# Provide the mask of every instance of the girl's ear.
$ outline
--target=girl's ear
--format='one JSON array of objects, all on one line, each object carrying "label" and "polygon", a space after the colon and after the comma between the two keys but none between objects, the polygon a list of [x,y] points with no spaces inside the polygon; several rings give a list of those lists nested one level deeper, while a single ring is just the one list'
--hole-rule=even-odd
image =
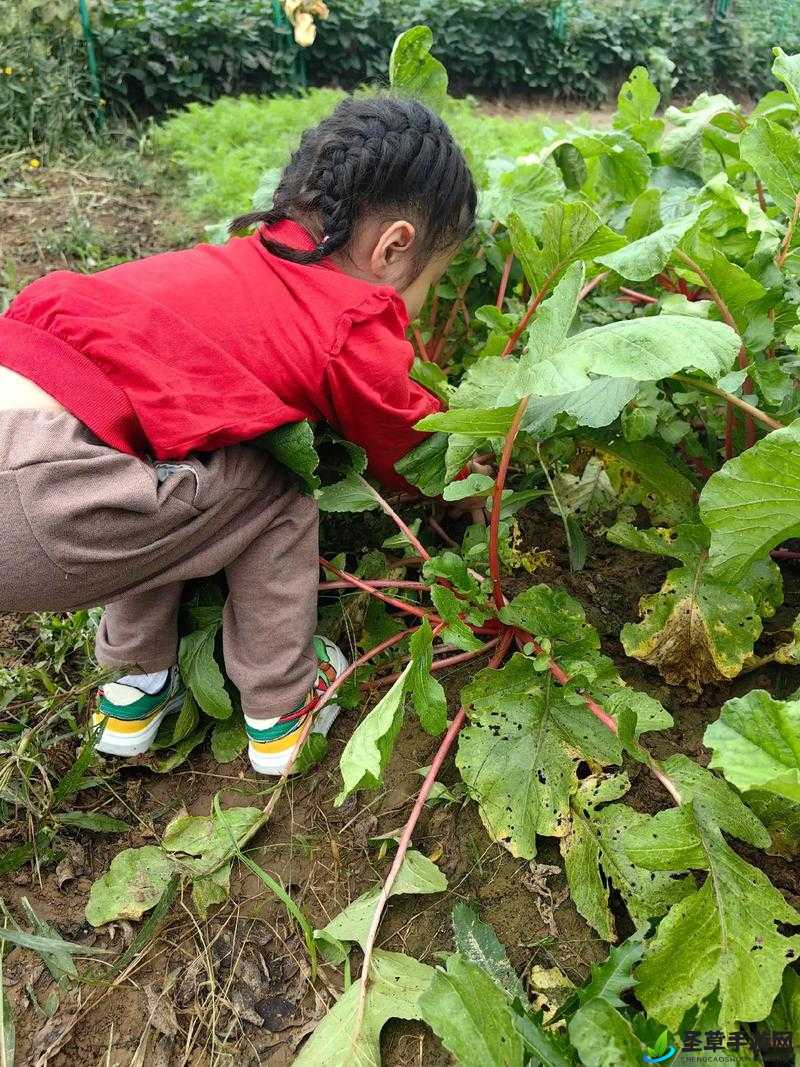
[{"label": "girl's ear", "polygon": [[376,277],[383,278],[389,274],[393,275],[405,271],[406,265],[411,263],[416,233],[414,225],[406,220],[399,220],[392,223],[379,234],[370,258],[370,267]]}]

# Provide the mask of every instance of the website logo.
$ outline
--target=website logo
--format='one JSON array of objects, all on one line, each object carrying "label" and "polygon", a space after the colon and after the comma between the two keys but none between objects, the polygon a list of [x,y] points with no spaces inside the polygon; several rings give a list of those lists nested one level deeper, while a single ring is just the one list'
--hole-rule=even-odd
[{"label": "website logo", "polygon": [[660,1064],[669,1062],[677,1053],[676,1047],[671,1043],[669,1032],[665,1029],[659,1037],[653,1046],[647,1048],[646,1052],[642,1054],[642,1062],[646,1064]]}]

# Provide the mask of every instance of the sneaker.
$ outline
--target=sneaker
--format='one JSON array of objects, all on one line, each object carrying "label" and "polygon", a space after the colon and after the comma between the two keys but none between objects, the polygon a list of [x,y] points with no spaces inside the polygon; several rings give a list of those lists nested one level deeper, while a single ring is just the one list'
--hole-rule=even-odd
[{"label": "sneaker", "polygon": [[[309,715],[313,714],[317,703],[334,679],[341,675],[348,665],[348,661],[338,646],[326,638],[318,636],[313,639],[320,668],[313,688],[304,702],[291,712],[277,719],[259,720],[246,717],[246,728],[249,740],[249,756],[252,767],[259,775],[282,776],[293,753],[300,732]],[[326,704],[314,721],[312,732],[326,735],[340,710],[340,706],[332,701]]]},{"label": "sneaker", "polygon": [[130,757],[140,755],[147,751],[155,737],[162,720],[168,714],[179,709],[185,697],[185,690],[177,666],[169,670],[167,680],[161,690],[151,696],[137,688],[116,682],[107,683],[99,690],[96,710],[92,714],[92,725],[97,728],[105,721],[106,725],[95,747],[97,751],[107,754]]}]

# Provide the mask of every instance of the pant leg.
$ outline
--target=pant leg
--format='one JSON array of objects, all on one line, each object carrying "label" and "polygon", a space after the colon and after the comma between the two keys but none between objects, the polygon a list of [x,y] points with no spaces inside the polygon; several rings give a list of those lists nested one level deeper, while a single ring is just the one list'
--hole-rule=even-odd
[{"label": "pant leg", "polygon": [[287,494],[286,505],[271,525],[225,568],[229,592],[223,615],[223,647],[227,673],[240,691],[244,713],[252,717],[271,718],[292,710],[305,700],[316,676],[317,665],[313,642],[317,613],[318,554],[318,507],[312,498],[293,491]]},{"label": "pant leg", "polygon": [[152,673],[166,669],[177,663],[178,629],[178,615],[183,587],[183,582],[176,582],[141,593],[130,594],[106,606],[96,637],[95,650],[96,660],[103,666],[136,668],[137,672]]}]

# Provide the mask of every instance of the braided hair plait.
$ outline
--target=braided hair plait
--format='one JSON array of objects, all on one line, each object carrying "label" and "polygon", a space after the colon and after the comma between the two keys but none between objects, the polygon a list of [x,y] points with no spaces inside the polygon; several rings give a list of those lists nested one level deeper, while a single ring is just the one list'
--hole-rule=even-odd
[{"label": "braided hair plait", "polygon": [[415,223],[418,233],[417,266],[430,256],[460,243],[473,227],[477,194],[466,160],[443,121],[422,104],[414,100],[384,96],[343,100],[329,117],[303,135],[275,190],[271,210],[244,215],[231,222],[231,232],[288,219],[320,227],[323,236],[312,250],[301,250],[284,245],[262,233],[261,240],[269,252],[297,263],[315,263],[350,244],[361,218],[390,211]]}]

